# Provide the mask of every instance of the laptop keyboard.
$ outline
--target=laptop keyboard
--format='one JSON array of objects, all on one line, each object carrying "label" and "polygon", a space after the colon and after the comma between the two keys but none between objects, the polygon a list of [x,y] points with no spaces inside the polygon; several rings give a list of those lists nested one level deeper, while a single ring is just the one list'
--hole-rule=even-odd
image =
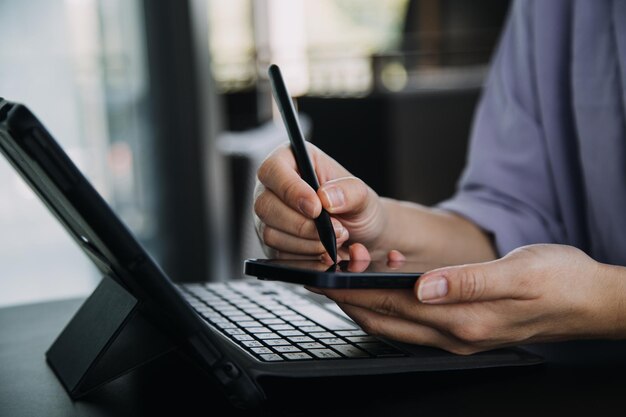
[{"label": "laptop keyboard", "polygon": [[396,348],[378,339],[368,335],[352,322],[343,319],[328,310],[291,290],[274,282],[244,282],[196,284],[184,284],[178,285],[183,295],[197,312],[208,322],[237,344],[257,358],[265,362],[323,359],[357,359],[377,357],[395,357],[407,355]]}]

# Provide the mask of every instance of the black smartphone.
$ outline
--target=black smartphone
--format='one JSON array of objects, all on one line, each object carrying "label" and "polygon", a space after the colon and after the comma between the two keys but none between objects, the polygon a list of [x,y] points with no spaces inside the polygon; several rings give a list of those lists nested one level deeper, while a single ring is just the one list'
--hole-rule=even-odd
[{"label": "black smartphone", "polygon": [[436,268],[437,266],[421,262],[355,261],[341,261],[334,265],[329,265],[320,261],[314,260],[251,259],[247,259],[244,263],[244,273],[265,280],[273,280],[321,288],[381,288],[412,288],[419,277],[426,271]]}]

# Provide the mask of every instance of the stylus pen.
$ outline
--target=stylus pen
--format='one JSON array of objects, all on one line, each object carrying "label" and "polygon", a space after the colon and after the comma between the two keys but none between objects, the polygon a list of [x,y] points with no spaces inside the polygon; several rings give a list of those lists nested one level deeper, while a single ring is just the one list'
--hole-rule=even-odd
[{"label": "stylus pen", "polygon": [[[304,137],[298,121],[293,103],[289,94],[278,66],[272,63],[269,68],[268,72],[272,88],[273,94],[287,130],[291,145],[301,177],[317,192],[319,188],[319,183],[306,149]],[[337,261],[337,247],[334,229],[328,212],[322,209],[321,214],[314,220],[321,242],[335,264]]]}]

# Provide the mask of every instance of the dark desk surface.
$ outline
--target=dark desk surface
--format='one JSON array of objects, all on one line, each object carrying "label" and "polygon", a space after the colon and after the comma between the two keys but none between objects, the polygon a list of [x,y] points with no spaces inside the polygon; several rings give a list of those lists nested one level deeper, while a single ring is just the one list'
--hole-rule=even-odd
[{"label": "dark desk surface", "polygon": [[[348,415],[427,416],[437,415],[452,416],[564,416],[624,415],[626,403],[626,342],[597,342],[589,341],[530,347],[546,357],[549,361],[540,367],[462,372],[451,374],[429,373],[398,378],[384,383],[372,381],[368,391],[346,384],[341,386],[338,405],[331,405],[326,394],[331,390],[337,394],[338,388],[326,385],[308,393],[308,399],[268,411],[264,415],[306,416],[311,415],[344,416]],[[71,401],[44,361],[44,352],[79,306],[82,300],[68,300],[0,309],[0,416],[89,416],[228,415],[250,415],[230,408],[218,390],[192,366],[173,354],[148,364],[105,386],[78,402]]]}]

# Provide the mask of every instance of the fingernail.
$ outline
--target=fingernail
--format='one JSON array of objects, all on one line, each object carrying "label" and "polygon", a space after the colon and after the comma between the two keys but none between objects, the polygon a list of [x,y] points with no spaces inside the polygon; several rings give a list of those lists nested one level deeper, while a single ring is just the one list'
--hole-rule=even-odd
[{"label": "fingernail", "polygon": [[336,237],[337,238],[341,238],[345,231],[345,228],[341,225],[333,224]]},{"label": "fingernail", "polygon": [[301,213],[308,217],[313,217],[315,214],[315,204],[312,202],[306,199],[302,198],[303,199],[298,200],[298,207]]},{"label": "fingernail", "polygon": [[446,279],[442,276],[437,276],[435,277],[429,278],[420,284],[418,288],[418,297],[419,301],[426,302],[441,298],[447,295],[448,291],[448,284]]},{"label": "fingernail", "polygon": [[322,189],[325,194],[330,205],[327,209],[330,211],[340,208],[345,204],[345,198],[343,190],[341,188],[334,186],[330,186]]}]

